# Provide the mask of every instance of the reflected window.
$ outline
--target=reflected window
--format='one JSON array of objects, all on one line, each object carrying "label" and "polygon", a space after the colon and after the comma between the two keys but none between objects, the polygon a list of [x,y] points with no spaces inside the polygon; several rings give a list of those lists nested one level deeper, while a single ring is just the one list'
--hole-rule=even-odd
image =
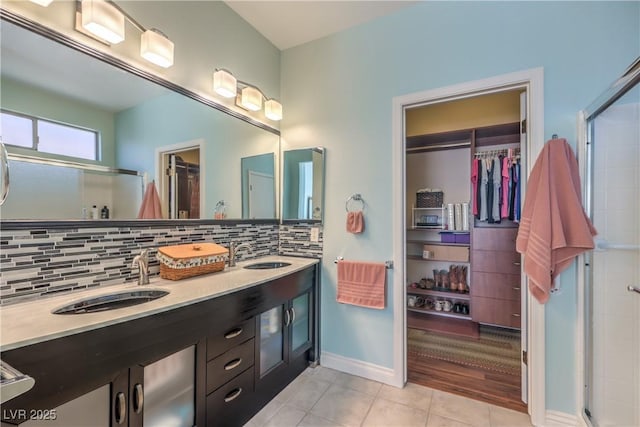
[{"label": "reflected window", "polygon": [[39,152],[66,156],[90,160],[99,160],[99,135],[97,131],[91,130],[54,122],[30,116],[18,114],[2,110],[1,117],[2,140],[6,144],[31,149]]},{"label": "reflected window", "polygon": [[298,218],[307,219],[312,219],[312,210],[313,172],[313,164],[310,160],[309,162],[303,162],[299,163],[299,177],[300,181],[299,188],[299,195]]}]

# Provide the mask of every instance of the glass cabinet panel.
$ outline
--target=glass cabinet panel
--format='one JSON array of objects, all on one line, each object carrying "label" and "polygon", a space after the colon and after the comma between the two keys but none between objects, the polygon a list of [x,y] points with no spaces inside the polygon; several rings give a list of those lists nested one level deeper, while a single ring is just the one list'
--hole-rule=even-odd
[{"label": "glass cabinet panel", "polygon": [[260,374],[261,378],[267,372],[284,361],[284,352],[283,354],[284,344],[283,322],[282,318],[283,314],[282,306],[278,306],[260,315]]},{"label": "glass cabinet panel", "polygon": [[311,326],[309,305],[310,305],[310,293],[306,293],[299,296],[292,301],[292,315],[293,319],[292,324],[292,349],[294,352],[309,343],[311,338],[310,331],[310,324]]}]

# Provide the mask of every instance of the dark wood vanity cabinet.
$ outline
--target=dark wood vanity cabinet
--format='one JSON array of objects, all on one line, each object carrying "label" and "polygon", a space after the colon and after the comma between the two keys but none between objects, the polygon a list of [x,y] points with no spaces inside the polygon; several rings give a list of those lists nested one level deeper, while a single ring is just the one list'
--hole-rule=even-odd
[{"label": "dark wood vanity cabinet", "polygon": [[515,242],[518,229],[513,227],[474,227],[472,236],[473,240],[471,259],[471,314],[473,321],[488,324],[520,329],[521,309],[521,276],[520,271],[521,256],[515,249]]},{"label": "dark wood vanity cabinet", "polygon": [[[245,423],[311,363],[317,359],[318,328],[317,317],[318,270],[316,264],[302,270],[271,281],[229,294],[164,312],[3,352],[1,358],[17,369],[32,376],[36,382],[33,389],[3,404],[2,425],[16,425],[24,421],[8,416],[19,409],[53,409],[107,385],[110,389],[110,421],[105,424],[115,426],[141,426],[148,415],[150,390],[145,378],[152,366],[188,349],[193,372],[193,424],[200,426],[240,426]],[[263,313],[281,306],[283,323],[272,326],[282,328],[284,339],[280,349],[286,361],[264,375],[259,375],[263,362],[260,356],[265,350],[261,345]],[[140,412],[140,383],[144,394],[144,409]],[[297,329],[297,338],[292,338]]]}]

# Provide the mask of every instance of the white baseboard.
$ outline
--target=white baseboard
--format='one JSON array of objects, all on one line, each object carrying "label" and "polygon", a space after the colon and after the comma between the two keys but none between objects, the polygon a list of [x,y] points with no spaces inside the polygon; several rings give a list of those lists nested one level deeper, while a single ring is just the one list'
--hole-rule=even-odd
[{"label": "white baseboard", "polygon": [[545,426],[550,427],[573,427],[578,426],[583,424],[579,422],[577,415],[561,412],[559,411],[547,410],[545,420]]},{"label": "white baseboard", "polygon": [[392,369],[335,354],[326,352],[321,352],[320,357],[320,365],[329,368],[353,375],[376,381],[396,387],[403,387],[403,384],[397,384],[397,377]]}]

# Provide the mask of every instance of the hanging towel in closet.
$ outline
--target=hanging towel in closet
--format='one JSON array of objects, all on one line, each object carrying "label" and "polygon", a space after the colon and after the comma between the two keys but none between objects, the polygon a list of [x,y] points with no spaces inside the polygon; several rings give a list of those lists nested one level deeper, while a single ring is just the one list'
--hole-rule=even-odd
[{"label": "hanging towel in closet", "polygon": [[554,139],[547,143],[535,163],[528,181],[527,192],[516,242],[516,250],[524,255],[524,271],[529,277],[529,290],[540,303],[545,303],[548,299],[556,277],[569,266],[577,255],[594,248],[593,237],[596,231],[581,205],[581,191],[577,160],[571,148],[564,139]]},{"label": "hanging towel in closet", "polygon": [[338,280],[337,287],[337,302],[378,309],[385,309],[386,267],[384,263],[346,261],[340,260],[337,265]]}]

